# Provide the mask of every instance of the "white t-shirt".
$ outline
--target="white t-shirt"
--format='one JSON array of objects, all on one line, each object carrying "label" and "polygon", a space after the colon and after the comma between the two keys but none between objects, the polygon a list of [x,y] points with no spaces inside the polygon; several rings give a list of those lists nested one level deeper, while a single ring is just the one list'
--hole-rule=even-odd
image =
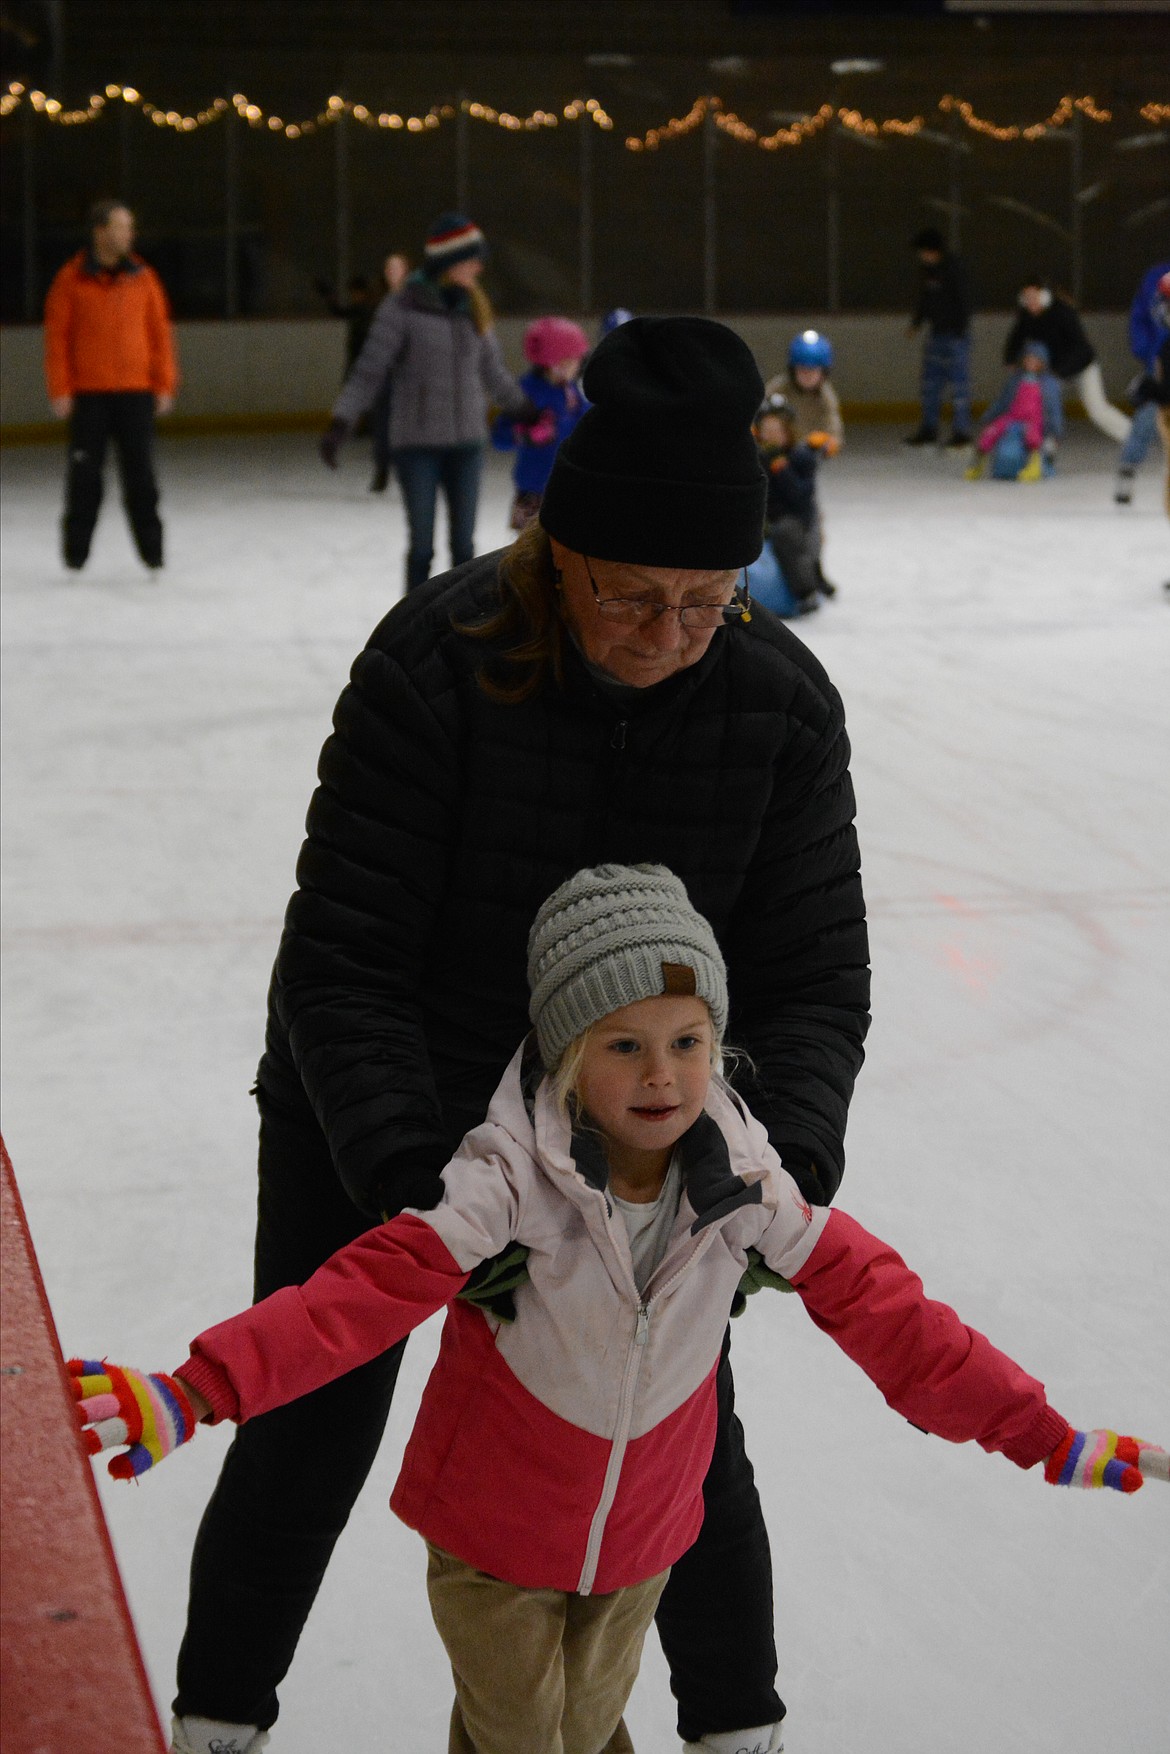
[{"label": "white t-shirt", "polygon": [[681,1197],[681,1170],[676,1152],[671,1159],[660,1194],[655,1200],[647,1202],[633,1202],[621,1199],[610,1189],[610,1197],[624,1221],[628,1236],[637,1288],[641,1293],[664,1256],[677,1218]]}]

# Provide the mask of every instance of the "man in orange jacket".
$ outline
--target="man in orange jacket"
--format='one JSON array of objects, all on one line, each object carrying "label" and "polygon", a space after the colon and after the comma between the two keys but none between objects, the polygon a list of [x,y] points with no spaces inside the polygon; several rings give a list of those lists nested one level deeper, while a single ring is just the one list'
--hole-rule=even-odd
[{"label": "man in orange jacket", "polygon": [[119,201],[97,202],[90,212],[90,244],[62,267],[50,287],[45,308],[45,349],[48,395],[55,416],[70,423],[63,539],[64,564],[75,571],[85,565],[102,498],[105,452],[111,437],[116,447],[123,500],[138,552],[148,569],[163,565],[163,538],[153,460],[154,416],[171,411],[177,377],[169,311],[163,287],[153,269],[133,253],[135,216]]}]

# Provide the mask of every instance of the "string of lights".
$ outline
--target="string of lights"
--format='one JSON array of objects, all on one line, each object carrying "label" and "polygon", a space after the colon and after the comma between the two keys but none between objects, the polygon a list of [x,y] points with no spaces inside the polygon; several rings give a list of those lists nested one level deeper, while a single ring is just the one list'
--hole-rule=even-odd
[{"label": "string of lights", "polygon": [[134,87],[108,83],[103,93],[92,94],[85,107],[67,109],[57,100],[13,81],[0,97],[0,116],[7,116],[25,103],[47,120],[67,127],[95,122],[112,102],[134,107],[155,125],[187,133],[212,125],[232,111],[255,130],[266,130],[293,140],[316,133],[346,117],[372,130],[404,131],[415,134],[435,129],[456,118],[462,110],[470,119],[513,132],[555,128],[561,120],[591,122],[602,130],[611,130],[614,124],[600,102],[594,98],[573,100],[558,113],[539,108],[525,117],[478,102],[438,103],[418,115],[376,110],[334,94],[315,116],[290,122],[274,112],[267,112],[242,93],[216,98],[209,106],[192,114],[164,109],[148,100]]},{"label": "string of lights", "polygon": [[[46,120],[66,127],[95,123],[112,103],[135,108],[154,125],[187,134],[215,124],[232,112],[252,128],[293,140],[311,135],[347,117],[370,130],[420,134],[437,130],[464,114],[472,121],[516,133],[555,129],[561,121],[588,122],[607,132],[615,123],[596,98],[576,99],[557,110],[538,108],[525,117],[481,102],[437,103],[415,114],[378,110],[333,94],[317,114],[294,122],[265,110],[242,93],[216,98],[207,107],[189,114],[155,105],[132,86],[110,83],[83,107],[67,108],[58,100],[13,81],[0,97],[0,116],[8,116],[25,104]],[[853,108],[826,104],[768,133],[754,128],[712,94],[697,97],[686,113],[624,140],[630,152],[651,152],[700,128],[710,114],[715,126],[732,140],[770,152],[801,144],[834,122],[862,136],[914,136],[927,126],[925,116],[876,120]],[[977,114],[969,102],[948,93],[938,100],[938,109],[984,137],[1001,142],[1041,139],[1067,126],[1079,114],[1100,125],[1114,120],[1112,111],[1098,105],[1091,96],[1063,96],[1048,117],[1026,125],[1002,125]],[[1170,122],[1170,104],[1150,100],[1139,108],[1142,119],[1155,124]]]},{"label": "string of lights", "polygon": [[1054,110],[1046,119],[1023,127],[1014,125],[1002,126],[976,115],[970,103],[947,94],[939,102],[939,108],[945,113],[955,113],[972,130],[999,141],[1040,138],[1067,125],[1078,111],[1096,123],[1106,123],[1113,119],[1111,110],[1100,108],[1089,95],[1080,97],[1063,96]]}]

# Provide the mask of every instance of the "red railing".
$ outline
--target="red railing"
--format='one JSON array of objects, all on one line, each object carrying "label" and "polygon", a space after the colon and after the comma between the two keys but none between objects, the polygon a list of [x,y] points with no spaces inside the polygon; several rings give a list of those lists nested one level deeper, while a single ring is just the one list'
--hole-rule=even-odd
[{"label": "red railing", "polygon": [[165,1745],[100,1504],[90,1461],[83,1451],[56,1331],[8,1154],[0,1139],[0,1270],[4,1282],[0,1319],[0,1560],[0,1746],[5,1754],[163,1754]]}]

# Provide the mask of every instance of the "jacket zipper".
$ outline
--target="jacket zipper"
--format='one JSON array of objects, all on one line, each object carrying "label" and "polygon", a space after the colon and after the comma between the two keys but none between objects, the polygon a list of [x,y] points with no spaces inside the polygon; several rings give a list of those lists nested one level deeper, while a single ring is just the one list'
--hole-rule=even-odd
[{"label": "jacket zipper", "polygon": [[705,1234],[648,1302],[639,1294],[635,1332],[628,1351],[619,1392],[618,1412],[601,1493],[591,1524],[583,1566],[576,1593],[586,1595],[591,1593],[609,1513],[615,1499],[632,1421],[637,1384],[648,1335],[650,1312],[649,1302],[658,1302],[708,1249],[719,1229],[719,1220]]},{"label": "jacket zipper", "polygon": [[[592,1519],[576,1593],[585,1596],[591,1593],[609,1513],[615,1500],[633,1415],[638,1379],[648,1337],[650,1302],[657,1302],[685,1274],[710,1246],[722,1223],[722,1218],[711,1225],[670,1276],[648,1300],[633,1284],[637,1301],[635,1331],[628,1349],[619,1390],[618,1408],[602,1490]],[[604,1201],[607,1229],[613,1214],[612,1204],[604,1190],[600,1190]]]},{"label": "jacket zipper", "polygon": [[585,1596],[591,1593],[608,1515],[615,1498],[632,1420],[637,1382],[648,1336],[649,1310],[643,1301],[638,1302],[634,1336],[628,1349],[619,1393],[618,1412],[600,1498],[594,1513],[576,1593]]}]

